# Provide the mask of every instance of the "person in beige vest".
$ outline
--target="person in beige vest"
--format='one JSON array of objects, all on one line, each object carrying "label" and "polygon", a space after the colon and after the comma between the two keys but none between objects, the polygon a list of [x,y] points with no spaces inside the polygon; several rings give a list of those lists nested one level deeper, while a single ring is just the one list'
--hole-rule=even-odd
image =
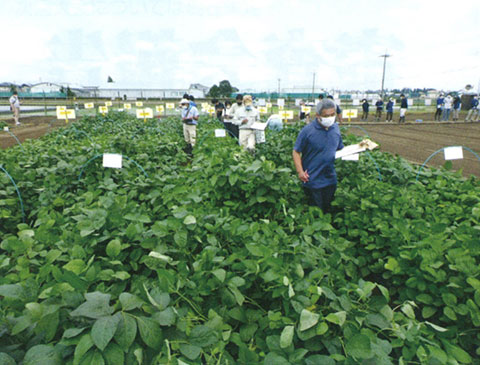
[{"label": "person in beige vest", "polygon": [[254,152],[255,148],[255,130],[251,129],[252,124],[259,121],[259,113],[257,109],[253,106],[252,95],[245,95],[243,98],[243,105],[236,110],[233,121],[233,124],[237,125],[239,129],[239,144],[251,152]]}]

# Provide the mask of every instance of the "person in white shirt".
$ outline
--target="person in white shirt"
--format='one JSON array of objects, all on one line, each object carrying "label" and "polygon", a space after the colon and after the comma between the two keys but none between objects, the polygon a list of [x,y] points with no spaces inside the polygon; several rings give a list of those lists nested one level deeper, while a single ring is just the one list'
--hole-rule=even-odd
[{"label": "person in white shirt", "polygon": [[243,105],[237,109],[234,116],[233,123],[239,127],[239,144],[245,148],[250,152],[254,152],[255,148],[255,130],[251,129],[252,124],[259,121],[259,113],[257,109],[253,107],[252,96],[250,95],[245,95],[243,98]]},{"label": "person in white shirt", "polygon": [[16,126],[20,125],[19,119],[20,111],[20,102],[18,97],[18,93],[15,91],[9,100],[10,104],[11,110],[13,113],[14,118]]},{"label": "person in white shirt", "polygon": [[231,117],[232,118],[229,118],[232,124],[231,126],[231,130],[234,135],[238,140],[239,137],[239,130],[238,125],[236,125],[233,121],[236,112],[241,106],[242,108],[243,95],[241,94],[237,94],[235,103],[233,103],[228,113]]},{"label": "person in white shirt", "polygon": [[193,105],[186,99],[182,99],[180,102],[181,109],[181,114],[183,125],[184,138],[187,145],[185,151],[188,155],[191,155],[196,141],[196,128],[197,122],[199,118],[199,113],[197,108]]},{"label": "person in white shirt", "polygon": [[443,120],[444,121],[448,121],[450,116],[451,108],[452,110],[453,99],[451,95],[449,94],[444,100]]}]

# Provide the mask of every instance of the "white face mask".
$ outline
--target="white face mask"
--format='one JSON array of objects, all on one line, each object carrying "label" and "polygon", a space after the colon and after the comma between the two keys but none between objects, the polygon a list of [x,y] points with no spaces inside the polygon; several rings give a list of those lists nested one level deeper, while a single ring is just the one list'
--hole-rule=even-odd
[{"label": "white face mask", "polygon": [[320,123],[323,127],[328,128],[334,124],[335,120],[335,116],[330,116],[332,117],[321,117],[321,119]]}]

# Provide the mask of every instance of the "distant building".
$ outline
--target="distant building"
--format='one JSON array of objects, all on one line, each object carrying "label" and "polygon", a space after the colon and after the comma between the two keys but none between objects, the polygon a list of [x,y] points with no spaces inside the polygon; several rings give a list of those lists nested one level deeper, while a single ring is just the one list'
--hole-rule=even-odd
[{"label": "distant building", "polygon": [[31,93],[54,93],[61,92],[62,87],[63,86],[58,84],[46,82],[40,82],[42,83],[35,84],[30,86],[29,91]]}]

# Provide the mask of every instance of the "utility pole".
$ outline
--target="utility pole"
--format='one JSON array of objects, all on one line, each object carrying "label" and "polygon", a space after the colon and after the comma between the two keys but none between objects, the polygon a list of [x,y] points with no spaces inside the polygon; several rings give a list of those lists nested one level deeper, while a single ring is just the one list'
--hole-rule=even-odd
[{"label": "utility pole", "polygon": [[386,63],[386,59],[392,56],[386,53],[385,54],[378,56],[384,58],[383,69],[382,83],[381,88],[381,97],[383,100],[384,96],[384,85],[385,75]]},{"label": "utility pole", "polygon": [[315,93],[315,77],[316,75],[314,71],[313,75],[312,90],[312,99],[313,103],[315,99],[314,95]]},{"label": "utility pole", "polygon": [[280,97],[280,85],[281,79],[280,78],[276,79],[278,80],[278,97]]}]

